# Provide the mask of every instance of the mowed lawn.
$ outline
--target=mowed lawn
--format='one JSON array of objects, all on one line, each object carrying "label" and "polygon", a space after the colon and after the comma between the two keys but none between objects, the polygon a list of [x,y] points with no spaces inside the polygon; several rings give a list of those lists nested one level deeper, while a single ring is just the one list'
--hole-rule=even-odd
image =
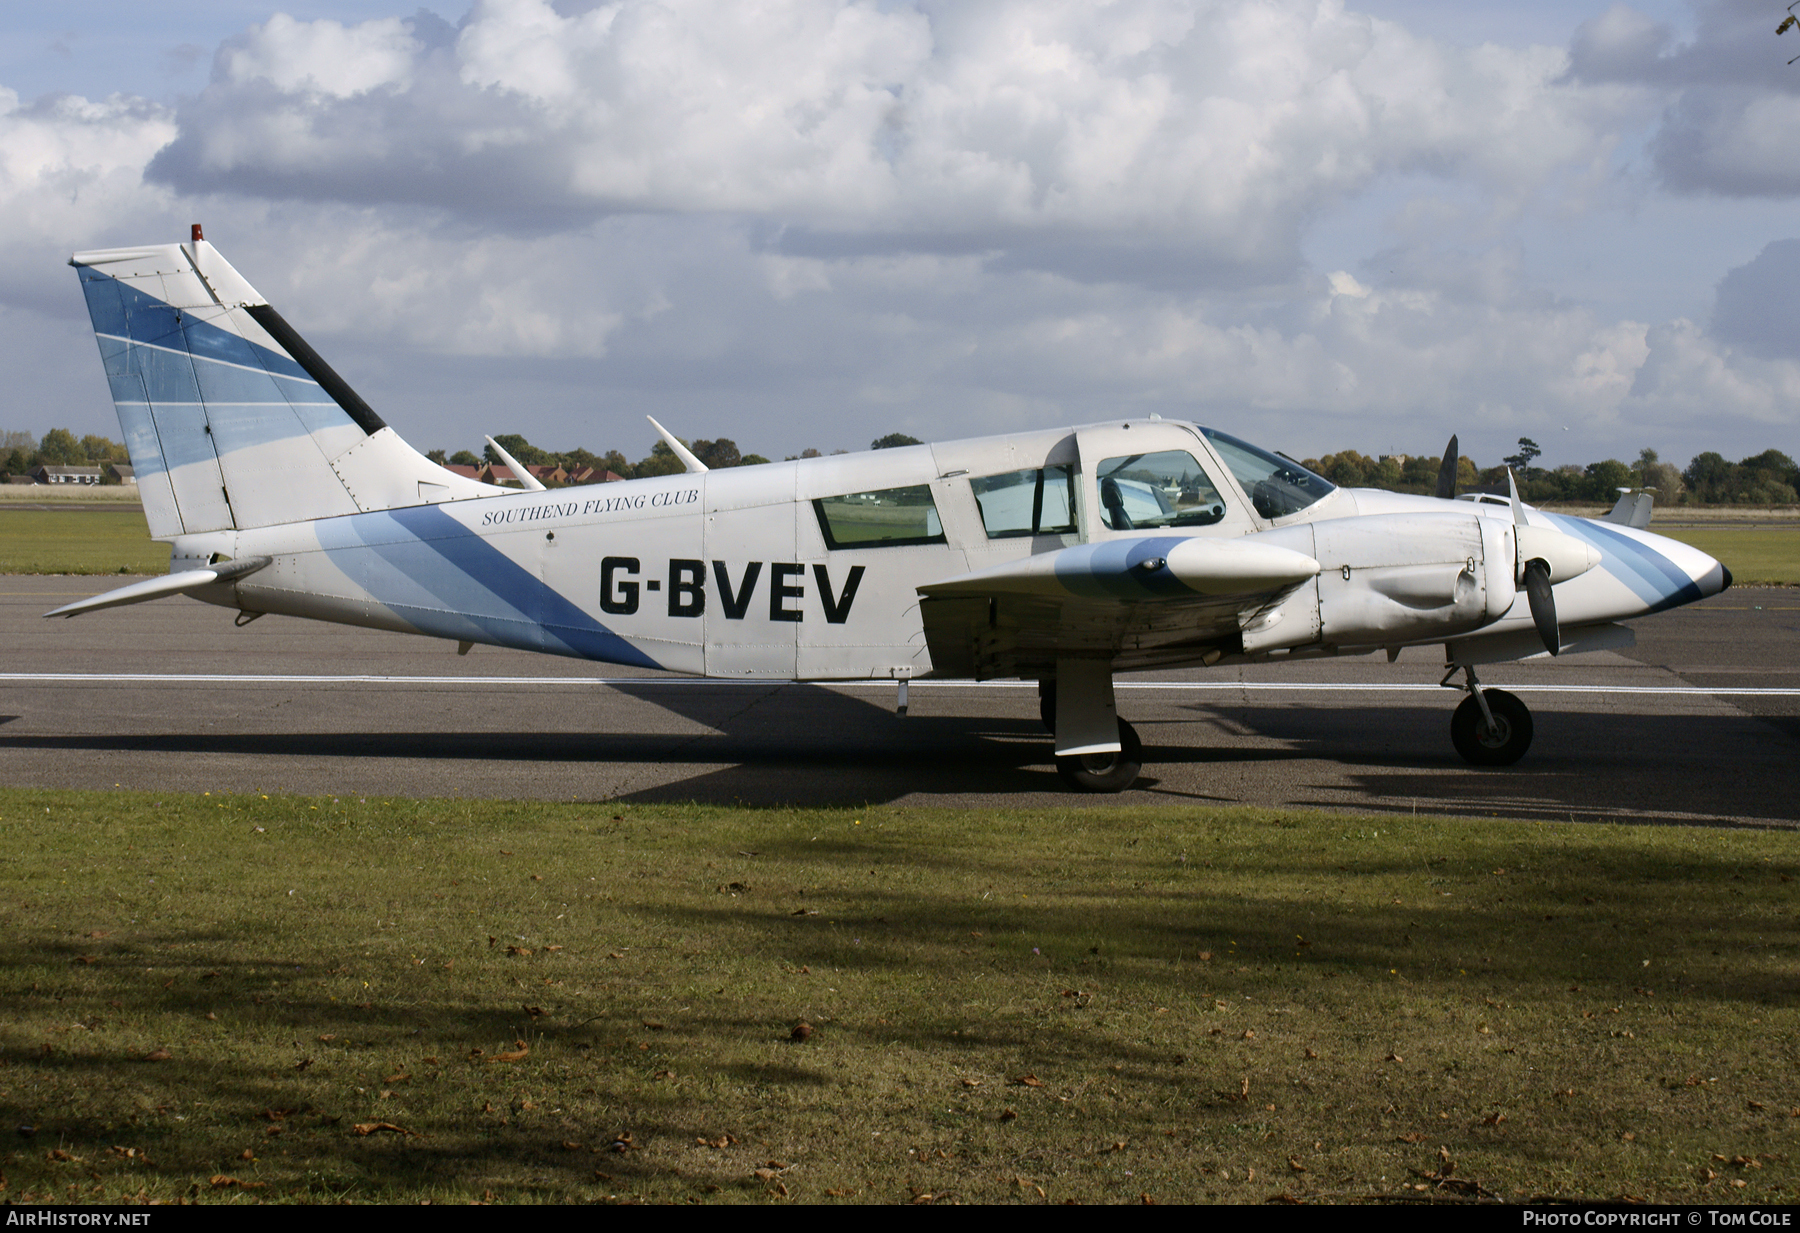
[{"label": "mowed lawn", "polygon": [[0,1024],[0,1163],[10,1200],[851,1202],[1446,1201],[1544,1198],[1790,1203],[1800,1194],[1796,905],[1800,835],[1764,832],[1219,810],[734,810],[696,807],[12,791],[0,805],[0,932],[8,999]]},{"label": "mowed lawn", "polygon": [[26,510],[0,506],[0,574],[161,574],[168,571],[169,546],[150,541],[144,515],[135,509]]},{"label": "mowed lawn", "polygon": [[1800,522],[1754,525],[1715,524],[1711,525],[1659,525],[1653,522],[1651,530],[1696,547],[1724,563],[1731,571],[1735,583],[1747,585],[1800,585]]}]

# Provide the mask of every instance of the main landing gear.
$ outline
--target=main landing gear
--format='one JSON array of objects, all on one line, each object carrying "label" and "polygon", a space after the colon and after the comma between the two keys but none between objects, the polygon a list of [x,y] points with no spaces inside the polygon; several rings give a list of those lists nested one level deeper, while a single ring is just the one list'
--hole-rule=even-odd
[{"label": "main landing gear", "polygon": [[[1528,750],[1533,738],[1533,725],[1529,709],[1515,695],[1501,690],[1480,688],[1472,666],[1465,666],[1467,696],[1453,714],[1451,725],[1452,742],[1460,755],[1471,764],[1478,766],[1505,766],[1515,764]],[[1448,686],[1457,669],[1452,664],[1441,683]]]},{"label": "main landing gear", "polygon": [[1141,771],[1142,755],[1141,742],[1133,726],[1123,719],[1118,719],[1119,747],[1117,752],[1058,756],[1056,762],[1058,773],[1066,785],[1078,791],[1093,793],[1115,793],[1123,791],[1133,784]]},{"label": "main landing gear", "polygon": [[[1059,748],[1074,745],[1112,743],[1101,740],[1109,723],[1116,726],[1118,749],[1059,753],[1055,758],[1059,776],[1070,789],[1088,793],[1118,793],[1132,786],[1142,767],[1142,743],[1134,727],[1114,713],[1109,664],[1103,674],[1088,669],[1086,664],[1064,664],[1061,671],[1080,687],[1080,694],[1071,700],[1057,744]],[[1058,734],[1059,705],[1057,679],[1047,678],[1040,681],[1040,719],[1052,734]]]}]

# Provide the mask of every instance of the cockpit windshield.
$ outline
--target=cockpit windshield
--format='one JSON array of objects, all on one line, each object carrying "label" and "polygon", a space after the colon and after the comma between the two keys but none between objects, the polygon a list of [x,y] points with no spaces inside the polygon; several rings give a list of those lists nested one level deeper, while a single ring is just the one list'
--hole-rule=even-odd
[{"label": "cockpit windshield", "polygon": [[1257,514],[1266,519],[1275,520],[1298,512],[1316,503],[1334,490],[1336,486],[1291,459],[1270,453],[1223,432],[1203,427],[1200,431],[1214,447],[1250,498]]}]

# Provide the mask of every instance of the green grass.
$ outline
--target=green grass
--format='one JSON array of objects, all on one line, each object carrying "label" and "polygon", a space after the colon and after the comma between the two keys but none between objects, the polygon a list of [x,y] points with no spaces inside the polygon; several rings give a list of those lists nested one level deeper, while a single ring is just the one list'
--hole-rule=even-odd
[{"label": "green grass", "polygon": [[161,574],[168,570],[169,546],[150,541],[144,515],[140,511],[100,508],[76,510],[25,510],[0,508],[0,574]]},{"label": "green grass", "polygon": [[1686,525],[1663,526],[1653,523],[1652,530],[1698,548],[1724,563],[1731,570],[1735,584],[1800,585],[1800,525],[1739,526],[1727,525],[1704,526]]},{"label": "green grass", "polygon": [[0,808],[0,935],[8,1011],[0,1020],[0,1114],[9,1128],[0,1166],[10,1200],[433,1201],[1091,1201],[1530,1197],[1792,1202],[1797,1190],[1795,878],[1800,836],[1779,832],[1338,817],[1270,811],[758,811],[687,807],[12,792]]}]

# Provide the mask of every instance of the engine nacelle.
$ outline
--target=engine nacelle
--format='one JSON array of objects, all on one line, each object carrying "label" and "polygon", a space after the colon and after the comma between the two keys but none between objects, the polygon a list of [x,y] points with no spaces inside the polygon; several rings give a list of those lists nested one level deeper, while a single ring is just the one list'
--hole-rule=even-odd
[{"label": "engine nacelle", "polygon": [[1471,513],[1378,514],[1331,520],[1261,533],[1246,538],[1306,553],[1321,563],[1320,575],[1282,600],[1240,615],[1244,650],[1249,653],[1319,643],[1340,646],[1378,646],[1437,639],[1468,633],[1502,618],[1514,603],[1517,550],[1512,523]]}]

